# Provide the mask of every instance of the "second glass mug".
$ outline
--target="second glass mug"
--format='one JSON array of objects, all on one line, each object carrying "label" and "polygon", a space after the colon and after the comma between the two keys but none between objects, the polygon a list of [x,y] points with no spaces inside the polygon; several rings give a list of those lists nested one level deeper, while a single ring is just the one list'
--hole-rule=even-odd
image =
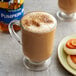
[{"label": "second glass mug", "polygon": [[[52,60],[50,58],[52,53],[54,40],[54,37],[57,23],[56,19],[51,15],[49,14],[44,12],[34,12],[30,13],[29,13],[25,15],[24,16],[21,20],[28,15],[32,14],[32,13],[38,14],[36,13],[41,13],[47,15],[48,14],[50,16],[52,16],[50,17],[54,20],[54,24],[50,29],[50,31],[46,33],[46,32],[41,33],[35,32],[31,32],[26,30],[22,25],[21,21],[16,20],[12,21],[9,25],[9,31],[12,37],[13,37],[22,45],[23,49],[24,56],[23,61],[24,64],[27,69],[35,71],[39,71],[44,70],[48,68],[50,64],[50,60]],[[16,34],[13,28],[13,24],[19,24],[21,26],[22,32],[21,30],[22,34],[22,39],[20,40],[19,36]]]},{"label": "second glass mug", "polygon": [[60,20],[67,21],[76,21],[76,0],[58,0],[58,5],[61,11],[59,11],[57,12],[57,16]]}]

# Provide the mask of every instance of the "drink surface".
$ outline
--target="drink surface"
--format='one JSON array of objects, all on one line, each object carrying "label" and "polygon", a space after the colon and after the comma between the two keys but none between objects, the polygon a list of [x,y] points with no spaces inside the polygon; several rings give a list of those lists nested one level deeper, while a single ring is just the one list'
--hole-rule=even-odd
[{"label": "drink surface", "polygon": [[70,13],[68,14],[76,12],[76,0],[59,0],[59,3],[58,1],[60,9],[64,12],[66,13]]},{"label": "drink surface", "polygon": [[44,61],[50,57],[52,53],[53,49],[53,44],[54,38],[56,27],[56,22],[55,18],[51,15],[47,13],[43,12],[31,12],[33,13],[29,13],[26,15],[21,19],[21,22],[22,26],[21,24],[22,28],[22,43],[23,51],[24,55],[32,61],[35,62],[39,62]]},{"label": "drink surface", "polygon": [[[11,21],[15,19],[20,20],[22,18],[24,11],[23,4],[23,0],[0,0],[0,31],[4,32],[8,32],[8,25]],[[20,27],[16,25],[14,25],[14,27],[15,31],[21,30],[20,29]]]},{"label": "drink surface", "polygon": [[50,32],[52,29],[53,28],[56,26],[56,22],[55,18],[51,15],[47,13],[43,12],[31,12],[33,13],[29,13],[22,18],[21,21],[22,27],[26,30],[37,33],[48,32]]}]

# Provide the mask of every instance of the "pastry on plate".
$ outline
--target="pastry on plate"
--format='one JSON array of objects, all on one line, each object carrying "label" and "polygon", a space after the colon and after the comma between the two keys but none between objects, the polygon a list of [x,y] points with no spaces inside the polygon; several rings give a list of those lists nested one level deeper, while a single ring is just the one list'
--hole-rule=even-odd
[{"label": "pastry on plate", "polygon": [[67,57],[67,61],[69,65],[70,66],[74,69],[76,69],[76,55],[68,55]]},{"label": "pastry on plate", "polygon": [[66,53],[67,54],[72,55],[76,55],[76,39],[69,39],[64,45],[64,50]]}]

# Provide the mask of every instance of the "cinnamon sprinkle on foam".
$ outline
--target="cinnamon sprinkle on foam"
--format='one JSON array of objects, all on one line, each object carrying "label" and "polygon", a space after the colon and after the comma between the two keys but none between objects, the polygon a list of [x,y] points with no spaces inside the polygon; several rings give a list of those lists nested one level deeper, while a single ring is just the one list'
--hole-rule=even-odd
[{"label": "cinnamon sprinkle on foam", "polygon": [[56,27],[57,22],[55,18],[51,15],[47,13],[43,12],[31,12],[33,13],[29,13],[26,15],[21,19],[21,23],[24,28],[29,31],[41,33],[42,32],[47,32],[51,31],[51,30],[55,25]]},{"label": "cinnamon sprinkle on foam", "polygon": [[25,25],[30,26],[29,22],[30,21],[26,20],[24,22]]},{"label": "cinnamon sprinkle on foam", "polygon": [[31,20],[32,24],[33,25],[40,26],[40,24],[36,21],[35,20]]},{"label": "cinnamon sprinkle on foam", "polygon": [[41,20],[39,21],[46,23],[53,23],[53,21],[48,18],[50,17],[46,15],[42,15],[41,18]]}]

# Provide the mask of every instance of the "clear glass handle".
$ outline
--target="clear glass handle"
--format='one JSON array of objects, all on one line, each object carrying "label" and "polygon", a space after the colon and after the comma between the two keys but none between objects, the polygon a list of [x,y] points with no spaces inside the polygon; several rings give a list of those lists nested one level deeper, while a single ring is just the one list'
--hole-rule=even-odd
[{"label": "clear glass handle", "polygon": [[18,43],[22,44],[21,39],[14,30],[13,27],[14,23],[15,24],[20,26],[20,21],[18,20],[14,20],[10,22],[8,27],[9,29],[9,30],[11,37],[15,39]]}]

